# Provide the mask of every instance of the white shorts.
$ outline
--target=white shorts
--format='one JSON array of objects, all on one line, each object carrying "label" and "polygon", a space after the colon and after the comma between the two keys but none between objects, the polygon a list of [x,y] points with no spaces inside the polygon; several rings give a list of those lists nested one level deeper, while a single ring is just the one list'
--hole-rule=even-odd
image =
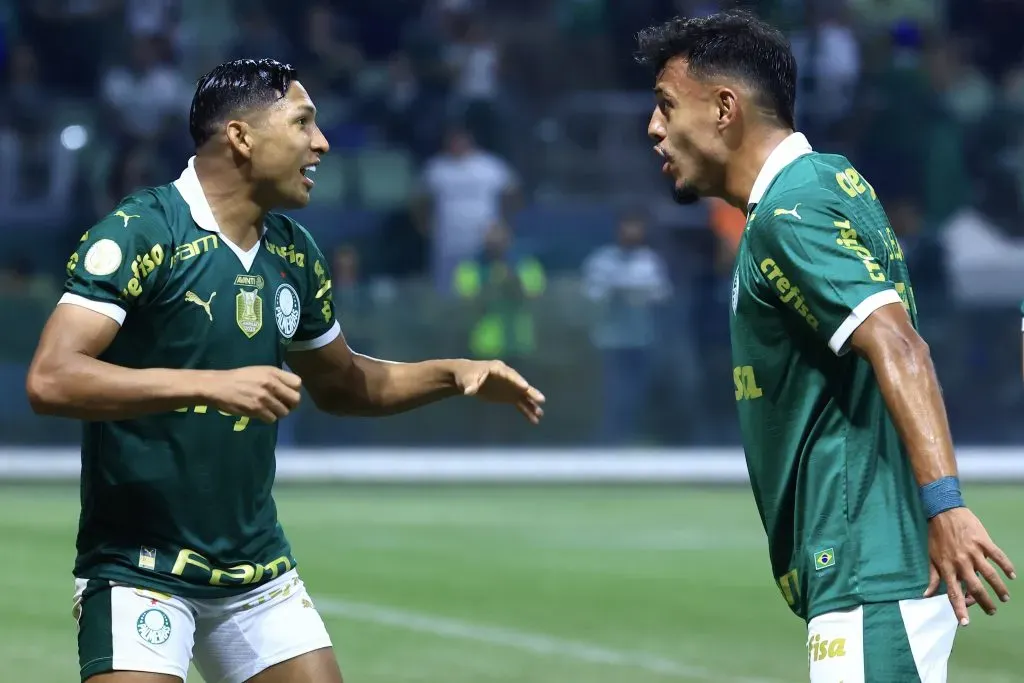
[{"label": "white shorts", "polygon": [[227,598],[207,599],[180,598],[106,581],[76,579],[74,614],[78,624],[79,655],[82,680],[101,673],[126,670],[168,674],[185,680],[192,660],[207,683],[242,683],[271,666],[306,653],[332,645],[324,624],[296,571],[292,570],[274,580],[251,591]]},{"label": "white shorts", "polygon": [[958,625],[957,619],[947,596],[940,595],[929,598],[863,605],[852,610],[821,615],[809,621],[807,646],[811,683],[946,683],[947,667]]}]

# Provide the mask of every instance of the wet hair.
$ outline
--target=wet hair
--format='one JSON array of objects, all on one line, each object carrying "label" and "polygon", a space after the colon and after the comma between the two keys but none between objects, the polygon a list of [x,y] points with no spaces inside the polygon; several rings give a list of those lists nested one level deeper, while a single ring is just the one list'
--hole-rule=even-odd
[{"label": "wet hair", "polygon": [[297,70],[290,65],[271,59],[237,59],[220,64],[199,79],[191,106],[189,118],[189,130],[196,147],[200,147],[216,134],[218,127],[228,120],[245,112],[265,108],[284,96],[292,82],[298,79]]},{"label": "wet hair", "polygon": [[758,107],[771,115],[788,128],[794,129],[794,115],[797,68],[789,43],[781,32],[750,13],[742,10],[732,10],[698,18],[678,18],[645,29],[638,34],[637,61],[660,73],[671,59],[678,57],[686,59],[690,76],[698,80],[726,77],[738,79],[754,90]]}]

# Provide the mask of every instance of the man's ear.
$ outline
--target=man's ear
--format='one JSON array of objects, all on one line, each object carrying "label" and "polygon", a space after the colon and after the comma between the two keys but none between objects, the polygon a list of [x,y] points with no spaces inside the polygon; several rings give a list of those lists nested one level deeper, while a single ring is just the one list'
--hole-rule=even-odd
[{"label": "man's ear", "polygon": [[718,112],[718,124],[720,128],[724,128],[733,122],[739,115],[739,110],[737,94],[733,89],[726,87],[721,87],[716,94],[716,104]]},{"label": "man's ear", "polygon": [[226,126],[226,133],[229,145],[240,155],[246,159],[251,158],[253,142],[253,132],[251,126],[246,122],[238,120],[230,120]]}]

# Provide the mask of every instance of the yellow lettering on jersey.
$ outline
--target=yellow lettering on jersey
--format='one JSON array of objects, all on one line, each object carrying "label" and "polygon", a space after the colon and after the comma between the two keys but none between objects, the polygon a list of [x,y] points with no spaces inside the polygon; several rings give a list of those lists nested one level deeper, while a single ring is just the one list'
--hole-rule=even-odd
[{"label": "yellow lettering on jersey", "polygon": [[846,638],[836,638],[831,640],[823,639],[820,634],[814,634],[808,641],[808,652],[809,662],[817,662],[829,659],[845,657],[846,653],[845,647],[846,643]]},{"label": "yellow lettering on jersey", "polygon": [[219,586],[246,585],[260,582],[265,578],[272,580],[292,569],[293,565],[287,556],[281,556],[266,564],[248,562],[225,568],[218,568],[212,567],[208,560],[197,551],[182,548],[170,573],[181,577],[188,566],[197,567],[209,575],[209,585]]},{"label": "yellow lettering on jersey", "polygon": [[848,168],[843,171],[835,174],[836,180],[840,187],[851,199],[861,195],[869,190],[871,199],[877,199],[877,196],[872,186],[853,168]]},{"label": "yellow lettering on jersey", "polygon": [[796,603],[799,595],[798,569],[793,569],[777,579],[777,582],[784,598],[789,606],[793,607]]},{"label": "yellow lettering on jersey", "polygon": [[208,573],[211,571],[211,567],[207,563],[206,558],[194,551],[187,549],[182,549],[178,555],[175,563],[171,571],[172,574],[180,576],[189,565],[194,566]]},{"label": "yellow lettering on jersey", "polygon": [[757,384],[755,374],[752,366],[738,366],[733,369],[736,401],[756,399],[762,397],[763,393],[762,389]]},{"label": "yellow lettering on jersey", "polygon": [[172,266],[181,261],[187,260],[208,252],[219,247],[219,240],[216,234],[202,236],[191,242],[181,245],[177,248],[172,256],[171,261]]},{"label": "yellow lettering on jersey", "polygon": [[213,569],[211,573],[210,580],[210,585],[222,586],[242,584],[243,585],[259,582],[263,577],[264,570],[262,565],[242,564],[226,569]]},{"label": "yellow lettering on jersey", "polygon": [[916,314],[916,305],[912,288],[904,282],[896,282],[894,285],[896,291],[900,297],[902,304],[909,313]]},{"label": "yellow lettering on jersey", "polygon": [[840,236],[836,239],[837,244],[854,253],[862,262],[867,270],[871,280],[878,282],[886,280],[886,274],[869,249],[862,245],[856,229],[852,228],[849,220],[833,221],[834,227],[840,228]]},{"label": "yellow lettering on jersey", "polygon": [[262,289],[265,283],[263,277],[259,275],[237,275],[234,281],[234,285],[241,287],[253,287],[258,289]]},{"label": "yellow lettering on jersey", "polygon": [[817,330],[820,324],[817,318],[811,313],[800,289],[791,282],[773,259],[767,258],[760,263],[760,269],[770,283],[774,285],[782,302],[790,305],[807,323],[813,330]]},{"label": "yellow lettering on jersey", "polygon": [[[237,416],[223,411],[217,410],[218,413],[226,417],[237,418],[233,426],[233,432],[239,432],[244,431],[250,422],[250,418],[246,416]],[[195,406],[191,408],[185,407],[175,409],[175,412],[183,413],[187,413],[191,410],[196,414],[206,414],[208,411],[208,406]]]},{"label": "yellow lettering on jersey", "polygon": [[315,261],[313,269],[314,273],[318,280],[319,288],[315,295],[314,299],[319,299],[324,296],[324,301],[321,307],[321,314],[325,322],[330,322],[333,314],[332,301],[333,296],[331,280],[327,276],[326,270],[319,259]]},{"label": "yellow lettering on jersey", "polygon": [[156,244],[147,252],[137,255],[130,265],[132,276],[122,294],[123,298],[140,296],[143,291],[142,283],[164,262],[164,251],[162,245]]},{"label": "yellow lettering on jersey", "polygon": [[891,226],[887,226],[884,232],[880,229],[878,232],[887,248],[888,256],[890,261],[904,261],[905,259],[901,246]]},{"label": "yellow lettering on jersey", "polygon": [[238,416],[222,411],[217,411],[222,415],[228,417],[237,417],[237,419],[233,426],[233,431],[238,432],[242,431],[249,425],[250,418],[246,416]]},{"label": "yellow lettering on jersey", "polygon": [[305,266],[305,254],[296,251],[294,244],[290,244],[285,247],[273,244],[268,240],[264,241],[269,252],[275,254],[293,264],[301,268]]}]

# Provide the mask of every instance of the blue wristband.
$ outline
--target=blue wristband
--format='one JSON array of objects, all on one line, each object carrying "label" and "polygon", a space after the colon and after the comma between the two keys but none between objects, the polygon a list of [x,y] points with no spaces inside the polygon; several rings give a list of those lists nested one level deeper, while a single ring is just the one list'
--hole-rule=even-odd
[{"label": "blue wristband", "polygon": [[920,496],[925,510],[926,516],[929,520],[935,516],[950,509],[961,507],[965,506],[960,490],[959,477],[947,476],[920,487]]}]

